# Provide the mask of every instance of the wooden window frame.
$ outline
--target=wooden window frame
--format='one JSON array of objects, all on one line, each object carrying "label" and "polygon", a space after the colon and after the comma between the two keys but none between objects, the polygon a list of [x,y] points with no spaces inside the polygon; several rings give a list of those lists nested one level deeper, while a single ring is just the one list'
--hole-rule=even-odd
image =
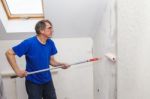
[{"label": "wooden window frame", "polygon": [[42,18],[44,18],[44,13],[43,0],[42,1],[42,6],[43,14],[11,14],[10,10],[7,4],[7,1],[5,0],[1,0],[2,2],[2,4],[7,15],[8,19],[32,19],[33,18],[34,19],[39,18],[37,19]]}]

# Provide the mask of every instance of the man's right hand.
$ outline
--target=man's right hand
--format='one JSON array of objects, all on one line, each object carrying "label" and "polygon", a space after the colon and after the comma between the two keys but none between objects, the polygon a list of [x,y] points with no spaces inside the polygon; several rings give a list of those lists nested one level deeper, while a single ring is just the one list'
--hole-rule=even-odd
[{"label": "man's right hand", "polygon": [[24,70],[18,70],[16,73],[17,76],[21,78],[25,77],[26,75],[27,77],[27,72]]},{"label": "man's right hand", "polygon": [[23,77],[27,76],[27,72],[25,70],[21,70],[18,66],[16,62],[15,53],[13,50],[14,49],[8,49],[5,54],[8,61],[12,68],[15,72],[17,76],[22,78]]}]

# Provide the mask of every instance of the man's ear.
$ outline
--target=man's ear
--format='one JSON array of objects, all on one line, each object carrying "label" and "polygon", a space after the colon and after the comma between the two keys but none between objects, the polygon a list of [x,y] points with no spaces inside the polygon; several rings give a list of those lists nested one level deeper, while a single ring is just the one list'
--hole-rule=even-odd
[{"label": "man's ear", "polygon": [[43,34],[44,32],[44,30],[40,30],[40,33]]}]

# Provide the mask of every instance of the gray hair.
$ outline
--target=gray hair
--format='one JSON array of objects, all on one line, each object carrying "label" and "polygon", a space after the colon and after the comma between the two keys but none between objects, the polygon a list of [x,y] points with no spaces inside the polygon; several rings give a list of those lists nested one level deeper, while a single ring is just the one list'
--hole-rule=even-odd
[{"label": "gray hair", "polygon": [[40,31],[46,28],[46,23],[45,25],[46,22],[50,24],[52,27],[52,24],[49,20],[45,19],[40,21],[39,21],[36,23],[35,28],[36,34],[40,34]]}]

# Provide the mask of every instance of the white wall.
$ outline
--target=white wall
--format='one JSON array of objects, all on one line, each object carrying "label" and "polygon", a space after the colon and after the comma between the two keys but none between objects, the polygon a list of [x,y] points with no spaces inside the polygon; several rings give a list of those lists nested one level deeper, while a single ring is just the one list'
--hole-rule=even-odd
[{"label": "white wall", "polygon": [[150,1],[148,0],[118,0],[118,60],[118,99],[150,99],[150,50],[150,12],[149,14],[150,8]]},{"label": "white wall", "polygon": [[116,23],[115,8],[116,4],[115,0],[108,0],[105,6],[105,9],[102,10],[104,11],[102,15],[103,15],[101,19],[102,20],[100,26],[99,24],[99,29],[94,37],[94,56],[97,56],[102,57],[102,60],[97,63],[94,64],[94,99],[115,99],[117,98],[116,87],[116,72],[117,64],[112,62],[113,61],[108,60],[105,56],[105,54],[110,52],[116,55],[116,50],[117,52],[116,46],[117,48],[116,41],[117,37],[116,30]]},{"label": "white wall", "polygon": [[[58,99],[93,99],[93,67],[92,63],[87,63],[85,64],[77,65],[66,70],[62,70],[60,69],[52,72],[57,95],[58,97]],[[62,39],[54,39],[55,42],[59,52],[56,56],[57,59],[64,62],[71,63],[76,62],[87,59],[92,57],[92,48],[93,44],[92,43],[92,39],[88,38],[66,38]],[[20,79],[20,78],[16,80],[7,78],[3,78],[4,82],[5,93],[7,97],[7,99],[27,99],[27,94],[26,96],[24,85],[24,79]],[[4,41],[0,41],[0,55],[1,53],[0,61],[1,59],[0,66],[0,71],[2,72],[11,70],[11,69],[6,60],[4,53],[8,48],[13,46],[19,42],[21,41],[19,40],[2,40]],[[25,64],[24,57],[20,59],[18,58],[17,57],[19,65],[19,66],[25,67]]]}]

